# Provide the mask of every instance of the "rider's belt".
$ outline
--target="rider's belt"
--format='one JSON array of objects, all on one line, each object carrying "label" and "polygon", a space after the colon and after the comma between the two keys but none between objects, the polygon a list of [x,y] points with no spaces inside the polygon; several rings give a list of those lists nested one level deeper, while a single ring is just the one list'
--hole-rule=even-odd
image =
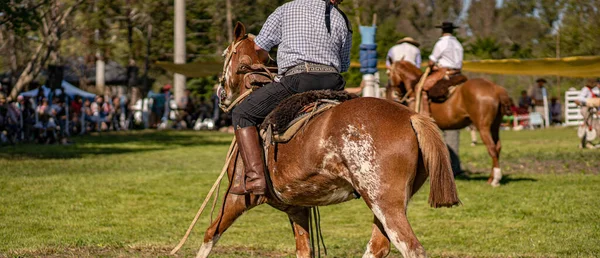
[{"label": "rider's belt", "polygon": [[287,70],[284,76],[288,76],[297,74],[302,73],[338,73],[337,69],[331,66],[327,65],[312,63],[308,63],[308,62],[293,67]]}]

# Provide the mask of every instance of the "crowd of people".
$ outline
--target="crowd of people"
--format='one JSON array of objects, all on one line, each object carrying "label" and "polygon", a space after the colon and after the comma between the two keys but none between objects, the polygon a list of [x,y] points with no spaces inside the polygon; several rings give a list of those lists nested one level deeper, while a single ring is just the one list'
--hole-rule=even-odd
[{"label": "crowd of people", "polygon": [[85,98],[78,96],[55,95],[51,93],[47,95],[40,89],[38,96],[30,97],[18,96],[15,101],[8,102],[5,93],[0,93],[0,144],[14,144],[20,142],[35,142],[43,144],[50,144],[55,143],[68,144],[71,136],[94,132],[113,131],[150,128],[201,129],[216,129],[229,126],[231,118],[221,112],[215,104],[216,96],[211,99],[213,103],[209,103],[205,97],[193,97],[191,91],[187,89],[183,99],[177,103],[172,97],[170,84],[161,89],[161,93],[154,93],[150,92],[145,100],[140,99],[133,104],[127,96],[121,96]]}]

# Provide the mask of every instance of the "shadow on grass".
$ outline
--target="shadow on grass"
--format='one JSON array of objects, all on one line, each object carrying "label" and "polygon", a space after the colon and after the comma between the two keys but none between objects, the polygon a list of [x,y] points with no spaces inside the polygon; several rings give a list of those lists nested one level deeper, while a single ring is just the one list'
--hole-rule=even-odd
[{"label": "shadow on grass", "polygon": [[41,145],[33,143],[23,144],[12,146],[7,146],[0,148],[0,159],[67,159],[80,158],[90,155],[106,155],[147,152],[163,150],[176,147],[195,146],[208,146],[229,145],[231,141],[231,135],[213,132],[205,132],[201,133],[189,131],[180,132],[174,131],[134,131],[130,132],[118,132],[104,133],[70,138],[74,143],[66,146],[62,145]]},{"label": "shadow on grass", "polygon": [[[461,174],[456,176],[454,180],[465,181],[482,181],[487,182],[488,178],[488,175],[482,174],[473,174],[466,171]],[[538,180],[533,178],[523,177],[516,178],[512,178],[511,175],[503,175],[503,176],[500,182],[502,185],[509,184],[515,182],[527,181],[530,182],[537,182]]]}]

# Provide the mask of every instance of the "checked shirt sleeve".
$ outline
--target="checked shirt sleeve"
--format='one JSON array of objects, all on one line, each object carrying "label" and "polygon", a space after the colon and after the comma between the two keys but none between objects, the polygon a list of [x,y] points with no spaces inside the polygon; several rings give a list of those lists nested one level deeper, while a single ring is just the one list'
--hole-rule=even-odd
[{"label": "checked shirt sleeve", "polygon": [[342,46],[340,49],[340,67],[341,71],[339,72],[347,72],[350,66],[350,53],[352,45],[352,32],[348,31],[344,39],[344,43],[343,41]]},{"label": "checked shirt sleeve", "polygon": [[264,24],[259,34],[255,39],[255,43],[264,50],[269,51],[274,47],[281,43],[282,35],[281,26],[282,28],[281,12],[281,8],[278,8],[270,15]]}]

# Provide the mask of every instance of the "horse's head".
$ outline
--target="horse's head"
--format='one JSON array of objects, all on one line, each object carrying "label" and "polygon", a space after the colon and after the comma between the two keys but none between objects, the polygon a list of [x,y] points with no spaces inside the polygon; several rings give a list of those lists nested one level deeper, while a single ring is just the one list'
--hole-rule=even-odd
[{"label": "horse's head", "polygon": [[262,70],[263,66],[258,54],[255,49],[254,35],[246,34],[245,26],[238,21],[234,30],[234,40],[223,53],[224,61],[223,71],[220,80],[220,85],[217,91],[220,101],[219,105],[223,110],[228,111],[241,100],[240,96],[249,91],[254,85],[258,85],[270,82],[272,78],[264,78],[267,77],[256,70]]},{"label": "horse's head", "polygon": [[414,92],[414,88],[418,82],[422,74],[421,70],[411,63],[407,61],[402,60],[392,63],[390,70],[389,78],[390,82],[390,87],[399,90],[403,93],[410,92]]}]

